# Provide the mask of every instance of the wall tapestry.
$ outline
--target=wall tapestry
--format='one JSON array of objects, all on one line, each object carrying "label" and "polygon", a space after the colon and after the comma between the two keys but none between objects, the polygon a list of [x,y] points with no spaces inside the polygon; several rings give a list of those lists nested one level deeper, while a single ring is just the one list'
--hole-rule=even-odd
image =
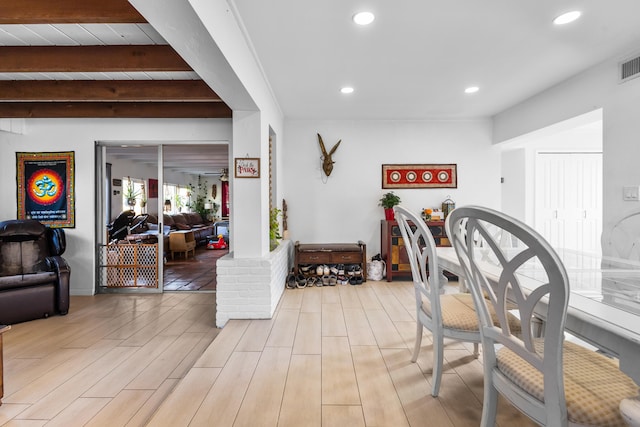
[{"label": "wall tapestry", "polygon": [[150,199],[154,198],[158,198],[158,181],[157,179],[149,178],[148,181],[149,190],[148,191],[148,198]]},{"label": "wall tapestry", "polygon": [[75,228],[75,221],[74,152],[66,152],[16,153],[17,167],[17,219],[35,219],[52,228]]},{"label": "wall tapestry", "polygon": [[457,188],[457,164],[410,164],[406,165],[392,164],[382,165],[382,189],[405,188]]}]

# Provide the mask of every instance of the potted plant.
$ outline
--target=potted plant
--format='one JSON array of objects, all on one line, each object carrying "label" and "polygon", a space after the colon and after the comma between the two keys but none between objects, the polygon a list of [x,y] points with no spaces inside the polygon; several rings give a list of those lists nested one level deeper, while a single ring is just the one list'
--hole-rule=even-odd
[{"label": "potted plant", "polygon": [[136,204],[136,199],[140,193],[134,189],[134,185],[133,182],[130,177],[128,177],[127,184],[126,188],[125,188],[123,196],[127,200],[127,204],[131,207],[135,206]]},{"label": "potted plant", "polygon": [[[199,213],[203,219],[208,215],[208,209],[204,206],[208,203],[207,198],[207,181],[202,182],[202,178],[199,174],[198,179],[197,187],[190,183],[188,184],[190,189],[189,200],[187,207],[193,211]],[[192,199],[195,197],[195,200]]]},{"label": "potted plant", "polygon": [[399,196],[392,191],[391,192],[385,193],[379,201],[379,206],[383,206],[385,213],[385,220],[394,220],[394,216],[393,207],[400,204],[401,200]]},{"label": "potted plant", "polygon": [[141,208],[145,208],[147,203],[147,198],[144,184],[141,185],[140,196],[140,204]]},{"label": "potted plant", "polygon": [[174,202],[176,210],[179,212],[181,212],[183,205],[184,207],[183,199],[179,194],[175,194],[174,198]]},{"label": "potted plant", "polygon": [[269,232],[270,250],[272,251],[279,245],[278,240],[282,238],[280,234],[280,230],[279,217],[283,212],[279,209],[274,207],[270,211],[270,223],[269,221],[270,228]]}]

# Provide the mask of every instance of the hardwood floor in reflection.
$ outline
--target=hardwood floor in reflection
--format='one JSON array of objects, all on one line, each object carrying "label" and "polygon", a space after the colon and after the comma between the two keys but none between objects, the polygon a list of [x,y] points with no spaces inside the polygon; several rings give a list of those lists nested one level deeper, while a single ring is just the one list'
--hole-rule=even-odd
[{"label": "hardwood floor in reflection", "polygon": [[195,256],[184,257],[184,254],[176,254],[175,260],[169,256],[164,266],[164,291],[216,291],[216,263],[217,259],[227,254],[229,249],[219,250],[209,250],[202,246],[196,247]]}]

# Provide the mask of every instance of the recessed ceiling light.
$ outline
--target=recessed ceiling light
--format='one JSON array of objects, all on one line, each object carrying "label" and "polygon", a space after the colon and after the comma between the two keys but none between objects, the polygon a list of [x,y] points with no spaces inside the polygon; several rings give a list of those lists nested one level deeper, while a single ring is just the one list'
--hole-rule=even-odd
[{"label": "recessed ceiling light", "polygon": [[368,25],[372,23],[374,21],[375,17],[373,13],[369,12],[359,12],[353,16],[353,20],[356,24],[361,25]]},{"label": "recessed ceiling light", "polygon": [[554,24],[559,25],[563,25],[574,21],[580,17],[582,12],[578,11],[571,11],[558,16],[553,21]]},{"label": "recessed ceiling light", "polygon": [[352,87],[344,87],[340,89],[341,93],[345,94],[349,94],[354,92],[354,88]]},{"label": "recessed ceiling light", "polygon": [[468,94],[470,94],[475,93],[479,91],[479,87],[475,86],[470,86],[472,87],[467,87],[464,92]]}]

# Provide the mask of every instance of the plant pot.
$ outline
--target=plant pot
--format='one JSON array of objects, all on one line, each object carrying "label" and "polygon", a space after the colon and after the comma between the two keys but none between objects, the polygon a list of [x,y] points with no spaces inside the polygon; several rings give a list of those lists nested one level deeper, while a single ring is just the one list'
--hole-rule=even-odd
[{"label": "plant pot", "polygon": [[128,198],[127,200],[127,204],[132,207],[136,205],[136,199],[134,198]]},{"label": "plant pot", "polygon": [[394,211],[393,208],[384,208],[385,215],[385,219],[389,221],[391,221],[395,219]]}]

